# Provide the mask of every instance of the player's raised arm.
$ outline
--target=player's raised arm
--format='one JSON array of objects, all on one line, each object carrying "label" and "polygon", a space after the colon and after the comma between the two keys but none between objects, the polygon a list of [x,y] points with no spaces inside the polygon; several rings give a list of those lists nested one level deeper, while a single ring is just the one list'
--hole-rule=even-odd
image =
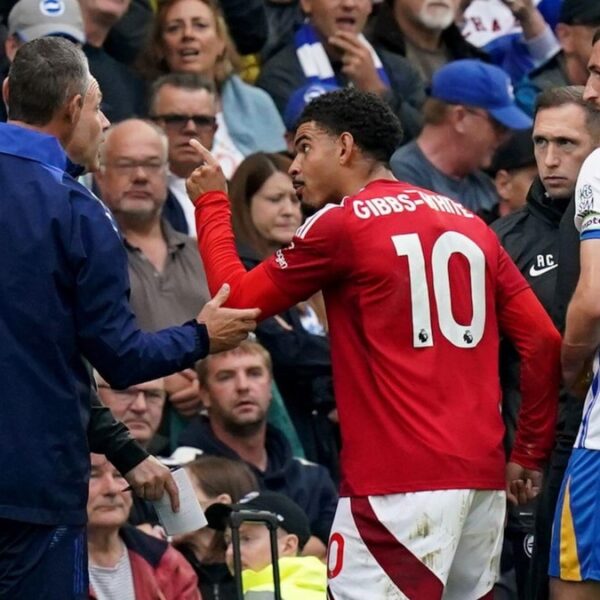
[{"label": "player's raised arm", "polygon": [[[525,288],[508,298],[499,308],[499,323],[501,330],[512,342],[520,355],[521,363],[520,381],[522,400],[515,441],[511,457],[512,461],[528,469],[541,469],[551,450],[554,439],[560,378],[560,335],[536,296],[530,288]],[[503,255],[503,262],[509,263],[516,275],[520,275],[508,257]]]},{"label": "player's raised arm", "polygon": [[[256,306],[261,309],[260,320],[274,315],[309,297],[321,288],[321,280],[327,276],[327,272],[311,254],[310,261],[306,260],[300,247],[304,242],[297,242],[288,248],[277,252],[282,256],[292,254],[296,257],[299,268],[293,274],[290,268],[286,281],[289,285],[282,286],[279,279],[277,285],[270,272],[273,268],[268,259],[248,273],[237,254],[231,222],[231,211],[229,199],[226,192],[227,184],[221,169],[213,155],[196,140],[192,139],[190,143],[198,151],[200,166],[195,169],[186,182],[188,195],[194,204],[199,251],[202,257],[210,290],[213,294],[225,283],[230,283],[231,293],[226,305],[232,307]],[[306,270],[313,271],[312,276],[305,277]]]}]

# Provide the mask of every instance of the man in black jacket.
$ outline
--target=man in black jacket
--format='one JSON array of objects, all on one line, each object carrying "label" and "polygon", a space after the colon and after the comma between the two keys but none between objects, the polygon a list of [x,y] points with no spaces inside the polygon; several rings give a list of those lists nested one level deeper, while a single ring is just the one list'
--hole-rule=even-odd
[{"label": "man in black jacket", "polygon": [[308,516],[312,535],[305,548],[305,553],[324,556],[327,542],[337,503],[337,494],[333,483],[326,469],[319,465],[293,457],[289,443],[281,431],[267,424],[267,412],[271,399],[272,369],[270,355],[259,343],[246,340],[235,350],[221,353],[199,363],[197,368],[201,394],[208,416],[197,417],[180,436],[179,445],[200,448],[204,453],[246,462],[256,476],[261,489],[282,493],[294,500]]},{"label": "man in black jacket", "polygon": [[[555,316],[554,306],[559,260],[559,245],[561,220],[574,193],[578,173],[584,160],[600,142],[600,112],[583,100],[583,87],[568,86],[543,91],[537,99],[533,135],[534,149],[538,171],[538,176],[529,191],[525,208],[495,222],[493,226],[502,243],[525,277],[549,314]],[[534,515],[532,505],[512,510],[507,530],[507,539],[512,541],[516,560],[518,584],[522,595],[527,579],[528,564],[531,551]],[[519,361],[513,348],[504,343],[501,353],[501,374],[503,382],[504,418],[507,429],[506,441],[507,451],[511,447],[515,429],[515,420],[520,406],[519,377]],[[555,491],[549,490],[540,501],[540,526],[536,528],[536,558],[532,576],[537,581],[546,580],[551,525],[556,495],[562,477],[558,477]],[[564,394],[558,426],[557,445],[570,451],[574,437],[571,427],[565,424],[576,423],[575,432],[580,418],[572,414],[582,407]]]}]

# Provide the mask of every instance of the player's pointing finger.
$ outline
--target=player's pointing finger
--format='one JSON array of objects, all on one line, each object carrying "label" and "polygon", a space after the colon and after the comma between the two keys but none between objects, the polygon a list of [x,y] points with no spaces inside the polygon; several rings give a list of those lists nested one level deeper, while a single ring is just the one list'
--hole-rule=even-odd
[{"label": "player's pointing finger", "polygon": [[219,166],[216,160],[207,148],[205,148],[196,138],[191,138],[189,141],[190,145],[194,147],[200,155],[203,160],[207,165],[214,166]]}]

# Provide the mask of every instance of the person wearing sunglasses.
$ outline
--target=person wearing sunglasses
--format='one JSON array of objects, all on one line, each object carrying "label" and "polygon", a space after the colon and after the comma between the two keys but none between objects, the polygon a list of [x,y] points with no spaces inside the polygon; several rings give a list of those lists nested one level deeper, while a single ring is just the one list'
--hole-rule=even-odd
[{"label": "person wearing sunglasses", "polygon": [[194,237],[196,233],[193,209],[185,192],[185,180],[197,165],[197,155],[189,143],[190,138],[197,138],[206,148],[212,148],[217,130],[217,108],[216,91],[211,81],[196,73],[178,73],[166,75],[158,79],[153,85],[150,98],[150,117],[165,133],[168,139],[168,188],[169,192],[163,212],[164,216],[176,230]]}]

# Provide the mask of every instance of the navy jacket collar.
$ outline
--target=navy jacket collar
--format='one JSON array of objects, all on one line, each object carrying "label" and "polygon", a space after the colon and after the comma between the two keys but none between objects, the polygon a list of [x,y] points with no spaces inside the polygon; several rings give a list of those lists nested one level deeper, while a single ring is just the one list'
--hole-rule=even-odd
[{"label": "navy jacket collar", "polygon": [[44,164],[65,171],[67,164],[67,157],[56,137],[28,128],[8,123],[0,123],[0,153],[13,155],[39,162]]}]

